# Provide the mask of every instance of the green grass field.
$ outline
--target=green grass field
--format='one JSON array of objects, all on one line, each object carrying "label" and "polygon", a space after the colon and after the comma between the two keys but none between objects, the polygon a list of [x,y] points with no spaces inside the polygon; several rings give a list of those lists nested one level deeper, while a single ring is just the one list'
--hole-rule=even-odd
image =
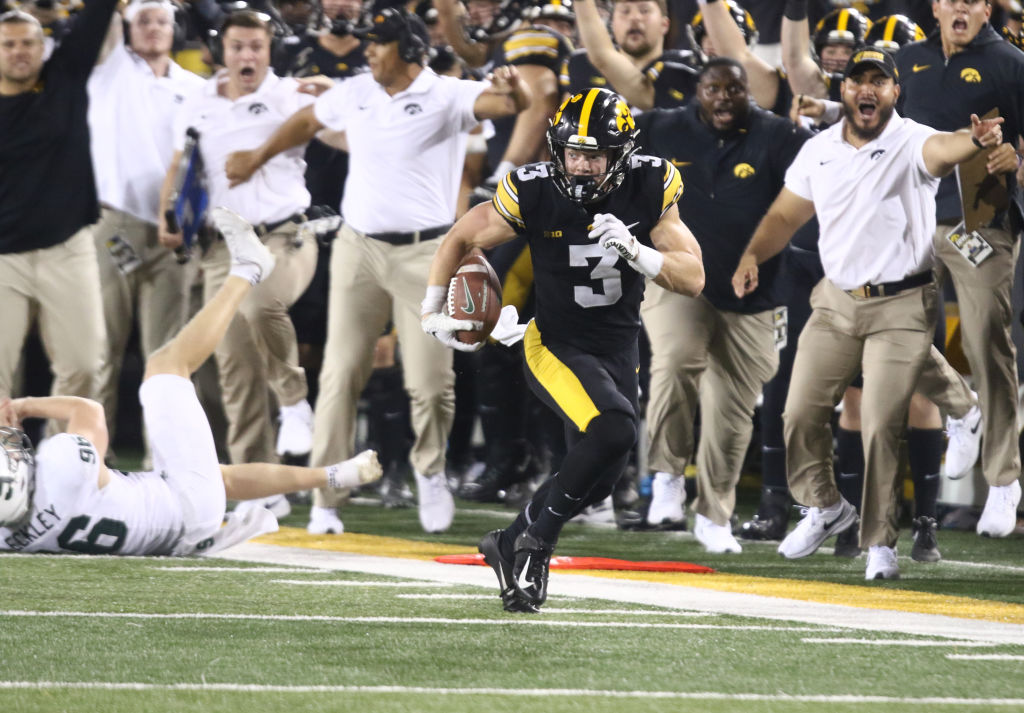
[{"label": "green grass field", "polygon": [[[863,582],[864,559],[842,561],[823,551],[802,561],[785,562],[769,543],[747,546],[742,555],[710,556],[686,533],[627,532],[569,524],[560,542],[559,554],[596,555],[641,560],[683,560],[713,566],[719,574],[634,578],[553,572],[550,601],[537,617],[503,613],[488,568],[437,564],[412,554],[426,549],[474,551],[477,538],[513,515],[462,503],[452,530],[432,537],[420,532],[415,510],[386,510],[370,505],[351,505],[343,513],[347,532],[407,540],[411,558],[372,546],[374,537],[307,538],[316,549],[301,549],[303,537],[292,532],[287,544],[246,545],[220,559],[0,556],[0,708],[17,713],[68,711],[466,711],[745,711],[914,711],[927,709],[1024,711],[1024,564],[1020,563],[1021,536],[993,542],[968,533],[939,532],[944,562],[926,566],[901,558],[903,580],[880,583]],[[298,508],[282,525],[304,527],[306,510]],[[927,613],[942,605],[959,620]],[[832,623],[828,611],[846,612]]]}]

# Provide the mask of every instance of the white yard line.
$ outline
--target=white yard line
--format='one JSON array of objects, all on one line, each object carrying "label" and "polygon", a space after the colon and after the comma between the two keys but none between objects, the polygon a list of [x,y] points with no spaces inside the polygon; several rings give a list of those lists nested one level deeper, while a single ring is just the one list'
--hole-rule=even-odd
[{"label": "white yard line", "polygon": [[802,643],[849,645],[897,646],[906,647],[990,647],[999,645],[991,642],[984,642],[946,639],[938,640],[904,639],[871,639],[849,638],[801,638]]},{"label": "white yard line", "polygon": [[986,661],[1024,661],[1024,656],[1020,655],[1000,654],[946,654],[945,658],[952,660],[969,660]]},{"label": "white yard line", "polygon": [[0,690],[21,689],[45,690],[62,689],[117,691],[159,691],[269,693],[350,693],[475,696],[546,697],[633,699],[705,700],[761,702],[834,703],[875,705],[884,704],[972,706],[1024,706],[1024,698],[1016,699],[1001,698],[907,697],[859,695],[800,695],[749,693],[731,693],[711,691],[678,692],[674,691],[625,691],[596,689],[518,688],[451,688],[431,687],[332,685],[295,686],[230,683],[174,683],[162,684],[130,682],[0,681]]},{"label": "white yard line", "polygon": [[[1024,625],[919,613],[837,605],[644,581],[605,578],[557,571],[551,573],[550,591],[555,594],[693,611],[788,621],[866,631],[991,642],[999,644],[1024,645]],[[487,567],[447,565],[431,561],[391,558],[250,543],[246,543],[219,554],[221,558],[238,561],[322,568],[333,571],[346,571],[482,587],[493,593],[498,604],[494,573]]]},{"label": "white yard line", "polygon": [[214,572],[237,573],[278,573],[282,574],[291,573],[322,573],[323,569],[305,568],[273,567],[226,567],[204,566],[164,566],[151,568],[158,571],[186,573],[193,572]]},{"label": "white yard line", "polygon": [[682,629],[799,632],[822,632],[821,627],[761,625],[720,625],[618,621],[600,622],[560,621],[534,617],[515,616],[501,619],[483,619],[436,617],[353,617],[318,615],[283,615],[227,613],[164,613],[0,610],[0,617],[33,618],[93,618],[147,620],[205,620],[288,621],[292,622],[319,621],[358,624],[430,624],[488,626],[501,626],[516,625],[566,628]]}]

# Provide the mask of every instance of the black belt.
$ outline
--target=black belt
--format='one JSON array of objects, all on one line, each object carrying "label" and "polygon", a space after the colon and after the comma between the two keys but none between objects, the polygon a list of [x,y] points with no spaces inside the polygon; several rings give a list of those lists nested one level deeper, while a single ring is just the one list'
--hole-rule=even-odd
[{"label": "black belt", "polygon": [[254,231],[262,238],[288,223],[301,223],[306,222],[307,218],[305,213],[298,212],[279,221],[268,223],[263,223],[253,226]]},{"label": "black belt", "polygon": [[394,245],[406,245],[431,240],[443,235],[451,228],[451,224],[423,230],[408,232],[399,232],[365,233],[367,237]]},{"label": "black belt", "polygon": [[911,275],[898,281],[875,284],[867,284],[851,290],[845,291],[853,297],[864,298],[891,296],[906,290],[929,284],[933,281],[933,274],[931,270]]}]

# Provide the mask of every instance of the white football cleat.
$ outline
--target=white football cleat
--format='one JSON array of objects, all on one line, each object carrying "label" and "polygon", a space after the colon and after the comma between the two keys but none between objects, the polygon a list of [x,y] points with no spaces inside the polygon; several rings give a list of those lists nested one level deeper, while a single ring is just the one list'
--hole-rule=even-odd
[{"label": "white football cleat", "polygon": [[417,493],[419,518],[424,531],[428,533],[439,533],[448,529],[453,521],[455,510],[455,504],[452,496],[448,488],[447,479],[443,471],[427,477],[416,472]]},{"label": "white football cleat", "polygon": [[343,534],[344,527],[335,508],[320,507],[314,506],[310,508],[310,518],[307,528],[307,532],[314,535],[335,534]]},{"label": "white football cleat", "polygon": [[807,508],[805,516],[780,544],[777,551],[789,560],[812,555],[828,537],[841,533],[857,521],[857,510],[845,499],[841,498],[838,505],[825,510],[815,507]]},{"label": "white football cleat", "polygon": [[279,411],[280,425],[276,446],[276,453],[280,456],[304,456],[311,452],[313,440],[313,430],[314,414],[307,400],[304,399],[292,406],[281,406]]},{"label": "white football cleat", "polygon": [[978,459],[982,434],[982,413],[979,407],[976,403],[962,419],[947,418],[946,434],[948,438],[948,442],[945,457],[945,475],[954,480],[962,478],[969,472]]},{"label": "white football cleat", "polygon": [[585,508],[572,519],[575,521],[585,525],[598,526],[615,525],[615,516],[612,496],[609,496],[601,501]]},{"label": "white football cleat", "polygon": [[655,527],[664,525],[669,526],[678,525],[685,522],[685,512],[684,508],[686,497],[684,476],[657,471],[652,482],[652,496],[646,519],[648,524]]},{"label": "white football cleat", "polygon": [[743,549],[733,535],[729,527],[718,525],[705,516],[697,514],[695,519],[694,536],[705,548],[708,553],[741,553]]},{"label": "white football cleat", "polygon": [[893,580],[901,578],[897,561],[896,549],[885,546],[870,546],[868,552],[865,579],[870,581],[881,579]]},{"label": "white football cleat", "polygon": [[254,286],[267,277],[274,268],[275,258],[257,236],[251,224],[236,213],[224,207],[216,207],[211,212],[212,223],[224,238],[231,256],[231,274],[245,277]]},{"label": "white football cleat", "polygon": [[984,510],[977,524],[976,530],[979,535],[996,538],[1006,537],[1016,528],[1017,518],[1017,508],[1020,502],[1022,492],[1019,479],[1008,486],[990,486]]}]

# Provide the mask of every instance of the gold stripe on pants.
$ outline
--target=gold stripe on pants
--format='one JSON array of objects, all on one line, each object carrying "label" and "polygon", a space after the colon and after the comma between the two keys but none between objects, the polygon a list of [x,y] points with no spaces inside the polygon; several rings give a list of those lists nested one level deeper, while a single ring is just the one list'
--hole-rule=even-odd
[{"label": "gold stripe on pants", "polygon": [[815,287],[811,297],[813,312],[799,339],[784,416],[789,488],[795,500],[805,506],[828,507],[840,501],[832,466],[833,439],[830,423],[834,407],[859,369],[864,373],[861,415],[865,462],[865,474],[861,519],[861,546],[895,546],[897,538],[896,513],[898,454],[899,441],[904,430],[910,399],[930,351],[934,329],[937,294],[934,284],[910,289],[892,296],[863,299],[852,297],[825,278]]}]

